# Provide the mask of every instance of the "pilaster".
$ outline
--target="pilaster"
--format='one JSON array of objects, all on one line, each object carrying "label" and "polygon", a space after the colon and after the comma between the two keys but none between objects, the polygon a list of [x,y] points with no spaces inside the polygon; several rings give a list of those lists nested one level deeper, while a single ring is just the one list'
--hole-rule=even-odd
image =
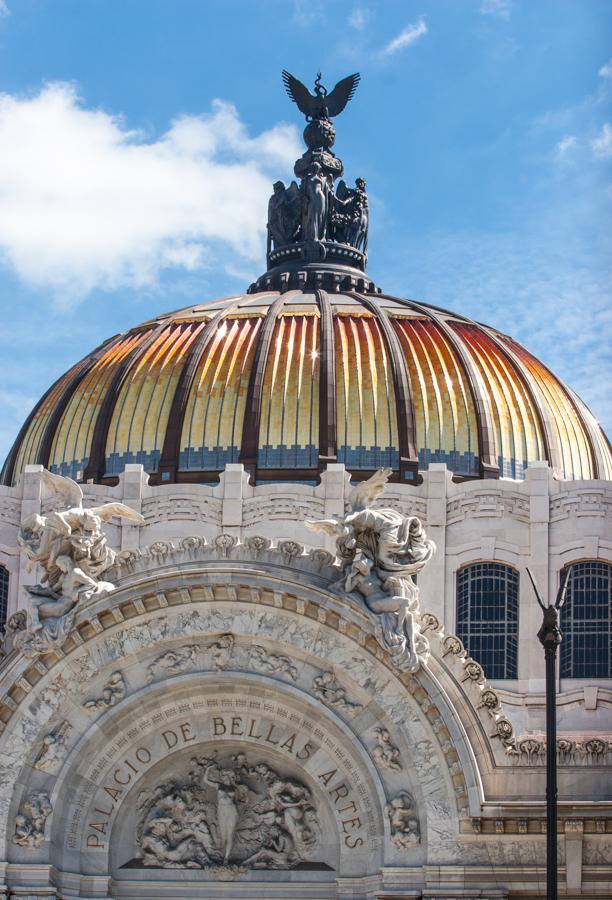
[{"label": "pilaster", "polygon": [[[525,474],[525,488],[529,496],[529,554],[526,563],[529,567],[545,603],[549,600],[552,587],[550,582],[549,555],[550,491],[552,472],[547,462],[538,461],[530,464]],[[521,588],[519,626],[519,690],[530,692],[545,692],[544,658],[536,636],[541,623],[541,612],[528,579],[521,576]]]}]

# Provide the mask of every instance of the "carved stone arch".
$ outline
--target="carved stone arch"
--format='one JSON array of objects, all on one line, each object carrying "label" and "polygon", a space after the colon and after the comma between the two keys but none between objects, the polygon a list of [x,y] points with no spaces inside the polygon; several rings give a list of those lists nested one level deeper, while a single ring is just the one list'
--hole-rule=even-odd
[{"label": "carved stone arch", "polygon": [[[73,749],[50,796],[54,805],[53,846],[63,847],[67,870],[111,873],[113,845],[112,830],[130,790],[174,753],[198,754],[214,745],[244,752],[251,762],[285,759],[285,769],[303,777],[318,789],[321,798],[328,796],[327,816],[335,810],[338,835],[358,847],[346,847],[344,865],[344,872],[362,876],[369,867],[374,872],[382,865],[389,825],[384,821],[385,788],[364,746],[333,711],[321,708],[301,691],[289,685],[280,686],[274,679],[235,672],[182,675],[172,679],[171,697],[163,699],[168,687],[167,681],[144,687],[104,714],[104,720],[92,725]],[[162,715],[159,723],[152,720],[156,710]],[[121,875],[115,859],[114,879]],[[76,790],[69,790],[70,783],[77,784]],[[370,858],[364,868],[364,853]],[[349,826],[349,819],[361,819]],[[111,796],[120,789],[123,795]]]},{"label": "carved stone arch", "polygon": [[[75,736],[111,727],[114,706],[93,722],[81,705],[88,699],[96,699],[115,670],[126,673],[130,696],[146,686],[146,670],[156,657],[181,644],[209,642],[230,630],[244,646],[262,645],[270,653],[287,658],[298,667],[309,663],[320,673],[331,670],[351,702],[362,703],[370,720],[337,712],[352,731],[352,743],[362,743],[372,759],[375,746],[372,727],[375,722],[389,728],[392,742],[405,756],[405,769],[417,775],[409,787],[417,801],[422,832],[421,848],[430,862],[443,857],[445,842],[456,838],[461,818],[478,814],[496,767],[508,763],[504,744],[492,735],[502,710],[479,703],[487,687],[477,670],[471,674],[471,662],[457,639],[444,634],[435,617],[425,613],[421,619],[433,652],[427,665],[412,675],[396,671],[373,635],[369,620],[357,602],[329,591],[329,579],[315,572],[328,562],[325,550],[315,564],[287,544],[272,561],[227,559],[233,548],[222,546],[216,559],[201,561],[191,545],[189,565],[178,565],[169,552],[152,552],[146,570],[125,574],[116,591],[82,608],[62,658],[49,654],[36,661],[38,681],[32,675],[32,662],[19,657],[9,660],[2,675],[4,695],[14,706],[3,736],[5,750],[0,765],[10,756],[11,797],[0,800],[0,813],[10,825],[7,838],[11,842],[14,818],[29,790],[41,790],[53,780],[33,767],[44,737],[66,717],[74,719]],[[63,678],[66,686],[59,706],[49,706],[49,688]],[[273,680],[279,693],[295,690],[294,679],[275,673]],[[388,800],[400,787],[381,772]],[[142,669],[144,681],[138,683],[130,676],[130,664]],[[313,677],[297,687],[304,695],[313,694]],[[183,676],[179,674],[161,682],[173,690]],[[23,850],[10,847],[10,858],[25,862]],[[178,632],[162,624],[181,618],[184,624]],[[67,823],[54,813],[50,821],[62,831]],[[246,677],[244,664],[237,664],[231,676]],[[441,798],[431,794],[431,786],[443,786]],[[319,711],[326,716],[329,710],[317,700]],[[207,669],[201,662],[193,671]],[[200,614],[203,627],[195,627]],[[90,678],[88,664],[96,671]]]}]

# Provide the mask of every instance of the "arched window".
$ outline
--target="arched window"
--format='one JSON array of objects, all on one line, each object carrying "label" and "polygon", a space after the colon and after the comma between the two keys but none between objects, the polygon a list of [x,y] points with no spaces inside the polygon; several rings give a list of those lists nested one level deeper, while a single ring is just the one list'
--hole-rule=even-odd
[{"label": "arched window", "polygon": [[8,608],[9,571],[2,565],[0,565],[0,628],[2,630],[7,620]]},{"label": "arched window", "polygon": [[561,612],[561,628],[563,636],[560,658],[561,662],[560,671],[561,677],[576,678],[612,677],[612,564],[592,560],[571,564],[565,602]]},{"label": "arched window", "polygon": [[470,656],[480,663],[487,677],[493,679],[517,679],[518,615],[519,575],[512,567],[496,562],[481,562],[462,568],[457,575],[457,634],[463,642]]}]

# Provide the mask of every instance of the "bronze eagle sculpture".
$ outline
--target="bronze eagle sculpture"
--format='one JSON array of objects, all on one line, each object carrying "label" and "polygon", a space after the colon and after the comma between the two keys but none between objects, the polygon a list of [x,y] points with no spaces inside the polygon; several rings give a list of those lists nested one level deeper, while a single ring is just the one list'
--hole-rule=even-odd
[{"label": "bronze eagle sculpture", "polygon": [[288,95],[295,103],[308,120],[329,119],[340,114],[353,96],[360,79],[360,73],[353,74],[339,81],[329,94],[321,82],[321,73],[318,73],[315,83],[315,95],[311,94],[308,88],[286,70],[282,70],[282,77]]}]

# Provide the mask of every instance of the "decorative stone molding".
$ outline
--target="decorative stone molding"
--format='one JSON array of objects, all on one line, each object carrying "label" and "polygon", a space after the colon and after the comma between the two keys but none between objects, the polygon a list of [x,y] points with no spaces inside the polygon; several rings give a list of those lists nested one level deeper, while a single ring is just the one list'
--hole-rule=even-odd
[{"label": "decorative stone molding", "polygon": [[565,491],[558,495],[551,498],[550,503],[550,522],[558,522],[573,516],[584,516],[607,517],[612,515],[612,498],[609,492],[604,489],[589,488]]},{"label": "decorative stone molding", "polygon": [[529,496],[517,493],[511,493],[504,489],[496,490],[487,489],[482,492],[473,491],[465,495],[449,499],[447,503],[447,525],[453,525],[463,521],[468,518],[484,517],[489,518],[510,518],[520,522],[528,522],[530,517],[530,503]]},{"label": "decorative stone molding", "polygon": [[[594,737],[582,740],[577,740],[564,737],[557,738],[556,753],[558,765],[566,766],[570,765],[579,766],[606,765],[612,762],[612,741],[599,737]],[[515,764],[530,766],[542,766],[546,764],[546,754],[547,744],[545,738],[527,736],[518,738],[507,746],[507,753]]]}]

